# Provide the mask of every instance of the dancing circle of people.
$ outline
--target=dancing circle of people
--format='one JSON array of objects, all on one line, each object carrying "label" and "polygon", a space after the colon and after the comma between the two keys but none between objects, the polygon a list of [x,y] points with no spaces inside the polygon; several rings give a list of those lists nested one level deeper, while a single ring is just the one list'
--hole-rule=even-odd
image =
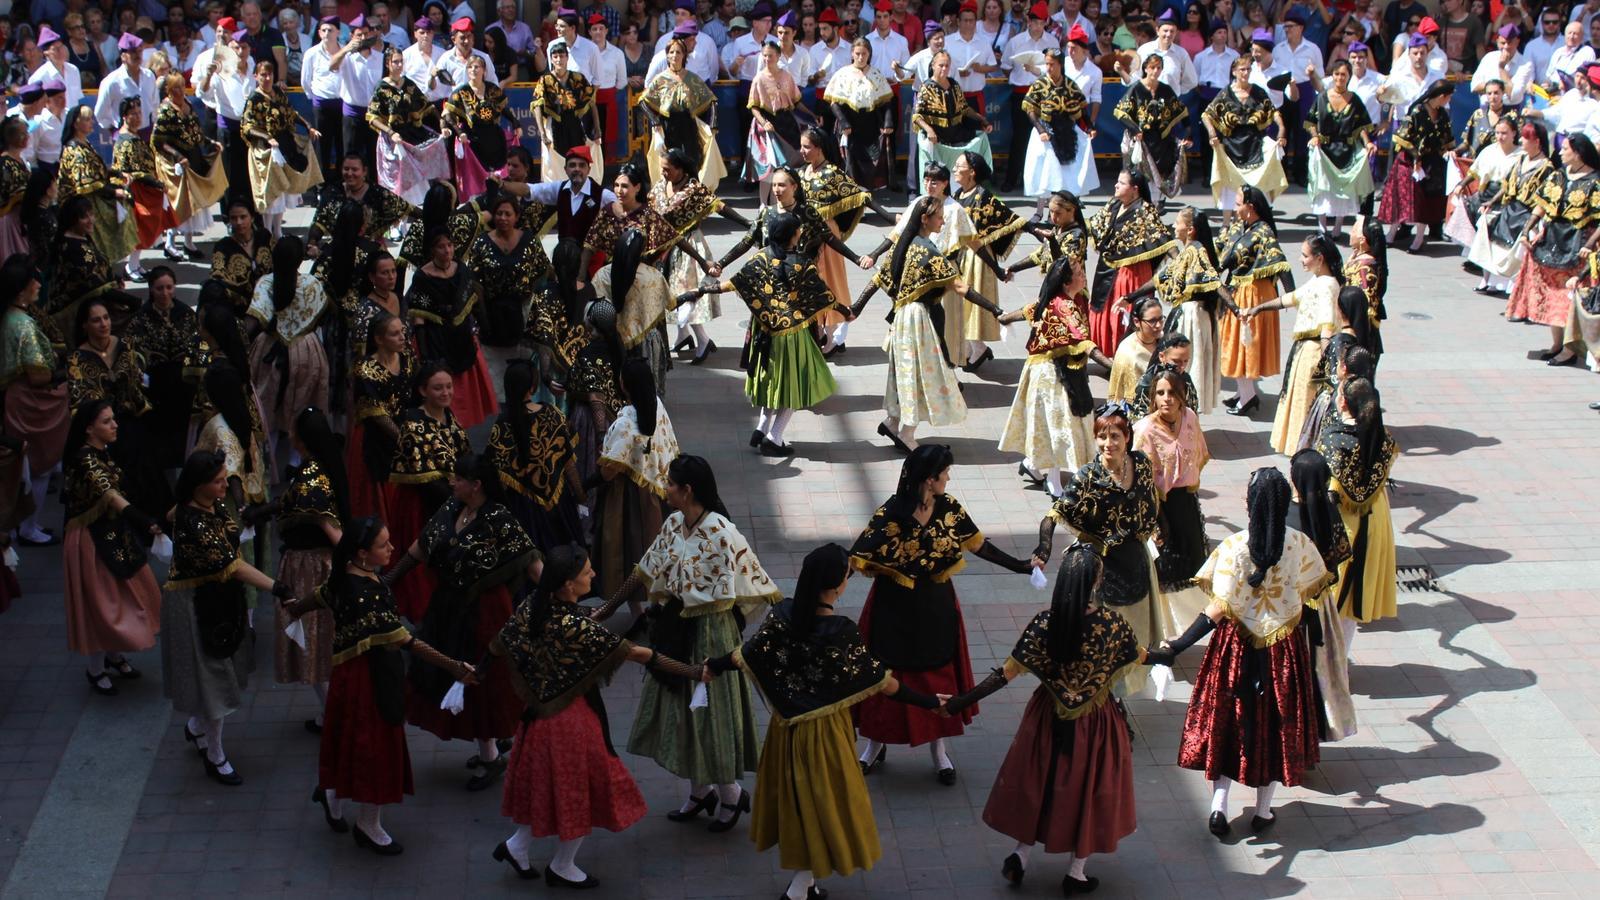
[{"label": "dancing circle of people", "polygon": [[[513,831],[485,856],[555,886],[596,887],[576,858],[587,834],[632,828],[648,810],[618,750],[652,760],[683,783],[670,821],[732,832],[746,816],[757,849],[777,848],[792,900],[826,896],[817,880],[871,868],[883,854],[866,784],[897,746],[928,747],[933,781],[958,783],[953,745],[988,697],[1024,673],[1038,680],[984,808],[983,823],[1016,842],[999,876],[1019,885],[1037,853],[1066,855],[1065,894],[1094,891],[1086,863],[1135,831],[1131,719],[1122,701],[1152,685],[1163,698],[1177,657],[1205,637],[1176,760],[1213,784],[1207,829],[1228,836],[1232,785],[1255,789],[1250,831],[1271,829],[1275,789],[1303,784],[1324,744],[1357,732],[1347,673],[1359,625],[1397,616],[1395,542],[1386,487],[1397,455],[1375,384],[1389,304],[1389,243],[1410,226],[1418,250],[1449,210],[1484,292],[1508,295],[1507,317],[1551,326],[1550,365],[1573,364],[1600,336],[1600,157],[1582,132],[1565,131],[1557,163],[1544,124],[1508,113],[1499,80],[1458,142],[1444,108],[1453,87],[1427,75],[1425,38],[1373,95],[1394,104],[1393,158],[1380,186],[1374,176],[1383,117],[1354,86],[1372,74],[1359,59],[1302,81],[1273,63],[1273,36],[1259,31],[1201,114],[1220,230],[1202,208],[1177,205],[1191,145],[1163,46],[1124,69],[1122,167],[1098,211],[1083,200],[1100,187],[1091,145],[1100,92],[1081,25],[1041,52],[1013,107],[1019,125],[1005,179],[995,175],[986,119],[933,26],[910,121],[922,191],[895,217],[873,195],[891,182],[898,103],[864,38],[833,63],[823,124],[806,124],[784,41],[752,42],[747,153],[737,177],[724,166],[690,24],[668,37],[641,103],[652,149],[600,184],[604,94],[573,67],[594,52],[564,13],[536,92],[539,159],[510,139],[506,100],[467,23],[421,72],[362,20],[345,46],[328,22],[305,64],[325,81],[312,124],[287,104],[272,60],[249,66],[248,30],[221,29],[234,71],[206,65],[193,103],[181,73],[132,88],[115,114],[64,103],[59,79],[19,95],[60,117],[59,162],[31,156],[28,115],[5,119],[0,183],[16,200],[0,218],[0,377],[6,405],[0,476],[16,488],[0,510],[21,545],[62,545],[68,640],[94,693],[114,696],[140,674],[124,654],[160,646],[162,685],[209,780],[243,784],[224,747],[224,723],[246,702],[259,632],[253,591],[270,596],[275,682],[313,687],[320,756],[310,796],[329,828],[382,857],[403,853],[382,815],[414,790],[406,726],[474,745],[467,791],[498,789]],[[848,350],[851,325],[880,292],[888,301],[881,439],[904,459],[897,486],[850,544],[811,549],[787,598],[734,521],[696,444],[744,435],[679,436],[667,411],[672,368],[705,365],[729,293],[750,313],[739,365],[755,419],[747,444],[763,458],[794,457],[789,425],[839,391],[829,361]],[[1025,356],[997,446],[1048,499],[1034,549],[1016,557],[990,541],[948,488],[956,455],[936,438],[967,421],[962,375],[983,370],[1007,326],[1026,328]],[[1257,413],[1261,379],[1282,376],[1268,443],[1290,466],[1256,468],[1243,494],[1248,527],[1214,543],[1198,495],[1209,456],[1201,415]],[[976,679],[954,581],[969,553],[1052,591],[1000,667]],[[217,209],[225,220],[194,310],[178,300],[175,269],[141,264],[143,248],[186,260]],[[1292,176],[1306,184],[1318,226],[1289,257],[1272,206]],[[603,687],[630,661],[647,670],[625,746],[614,744]],[[1043,275],[1036,299],[1014,310],[999,305],[1000,286],[1031,267]],[[717,191],[732,176],[760,184],[760,210],[747,221]],[[718,259],[703,232],[718,213],[746,232]],[[58,464],[65,525],[59,537],[39,520]],[[856,622],[836,610],[855,572],[872,580]],[[88,141],[97,119],[120,126],[109,170]],[[1030,221],[995,193],[1002,179],[1040,199]],[[887,237],[863,254],[850,246],[870,211]],[[315,203],[306,237],[284,232],[285,212]],[[1020,33],[1045,48],[1041,3]],[[202,130],[195,104],[217,111],[221,142]],[[852,304],[846,263],[873,273]],[[1279,313],[1292,307],[1291,345],[1281,348]],[[771,715],[758,738],[757,696]]]}]

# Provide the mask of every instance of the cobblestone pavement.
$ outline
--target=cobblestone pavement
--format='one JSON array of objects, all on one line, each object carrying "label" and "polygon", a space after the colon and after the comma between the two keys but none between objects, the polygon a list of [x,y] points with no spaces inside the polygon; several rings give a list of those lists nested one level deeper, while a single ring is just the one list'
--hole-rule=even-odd
[{"label": "cobblestone pavement", "polygon": [[[1381,383],[1388,422],[1402,448],[1393,496],[1402,565],[1432,568],[1439,589],[1402,594],[1401,616],[1359,635],[1352,672],[1361,732],[1326,748],[1308,785],[1279,792],[1280,823],[1270,835],[1217,842],[1204,828],[1208,789],[1201,775],[1174,766],[1188,686],[1182,679],[1166,701],[1133,699],[1139,828],[1113,855],[1089,861],[1105,896],[1171,897],[1593,895],[1600,878],[1600,708],[1596,704],[1595,538],[1584,536],[1600,493],[1593,449],[1600,441],[1600,417],[1585,408],[1600,392],[1593,373],[1528,361],[1548,341],[1544,329],[1504,323],[1499,301],[1475,295],[1455,253],[1436,248],[1418,256],[1394,253]],[[0,622],[0,873],[6,896],[505,894],[539,892],[489,857],[510,828],[499,814],[499,792],[465,793],[467,745],[411,733],[417,793],[385,818],[406,854],[383,861],[326,830],[308,796],[316,778],[317,742],[300,725],[316,711],[310,689],[271,685],[270,625],[260,627],[260,664],[245,708],[228,720],[227,748],[246,783],[230,790],[206,780],[161,692],[157,652],[133,657],[146,674],[115,699],[92,696],[65,648],[58,550],[22,549],[20,572],[26,593]],[[706,366],[674,369],[667,401],[685,448],[712,460],[733,515],[771,572],[787,587],[808,549],[824,540],[848,542],[893,486],[901,461],[876,435],[884,376],[882,300],[854,327],[848,352],[834,361],[840,394],[792,423],[796,457],[773,462],[744,446],[752,421],[736,366],[744,313],[730,296],[711,331],[721,347]],[[1008,842],[980,822],[981,807],[1031,688],[1020,684],[984,703],[983,716],[951,748],[961,775],[956,787],[938,787],[927,755],[900,747],[869,783],[886,854],[873,871],[827,882],[836,897],[1054,895],[1066,864],[1036,853],[1021,891],[1004,889],[997,872]],[[787,883],[773,853],[755,854],[744,827],[721,837],[664,820],[681,788],[650,762],[625,756],[650,805],[650,817],[622,835],[595,834],[579,858],[609,897],[771,897]],[[1015,477],[1015,459],[994,449],[1024,353],[1014,336],[979,377],[964,376],[970,419],[940,435],[958,456],[951,488],[989,536],[1016,555],[1030,549],[1048,497]],[[1287,464],[1267,448],[1273,381],[1254,421],[1214,415],[1204,421],[1214,456],[1201,496],[1213,539],[1242,526],[1245,475],[1260,464]],[[977,672],[1004,658],[1022,625],[1047,599],[1020,579],[977,561],[957,578]],[[641,682],[627,670],[606,691],[614,730],[623,744]],[[1280,200],[1288,256],[1310,222],[1303,196]],[[1001,305],[1015,309],[1038,285],[1035,271],[1002,288]],[[883,232],[871,221],[851,241],[863,250]],[[867,584],[856,580],[841,611],[857,611]],[[735,237],[719,223],[711,240],[719,254]],[[1178,672],[1186,680],[1200,657],[1192,653]],[[1252,798],[1235,791],[1235,820]],[[205,277],[200,265],[187,265],[186,282]]]}]

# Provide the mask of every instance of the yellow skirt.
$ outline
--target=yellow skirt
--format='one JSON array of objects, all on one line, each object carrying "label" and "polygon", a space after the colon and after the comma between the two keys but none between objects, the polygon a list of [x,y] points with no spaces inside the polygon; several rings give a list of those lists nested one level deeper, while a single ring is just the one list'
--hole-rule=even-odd
[{"label": "yellow skirt", "polygon": [[855,732],[849,707],[843,707],[828,715],[793,724],[774,717],[769,725],[758,768],[750,834],[759,851],[778,845],[781,867],[787,870],[808,869],[819,879],[869,868],[883,855],[869,796],[855,754]]},{"label": "yellow skirt", "polygon": [[[959,365],[965,362],[965,341],[995,342],[1001,337],[999,323],[993,315],[956,294],[953,290],[946,290],[943,299],[945,314],[944,333],[952,358]],[[992,269],[984,263],[973,249],[967,248],[960,253],[959,259],[962,278],[971,290],[992,301],[997,301],[999,283]]]},{"label": "yellow skirt", "polygon": [[[1353,599],[1340,604],[1340,615],[1364,623],[1397,616],[1396,551],[1390,504],[1386,489],[1380,488],[1371,500],[1366,525],[1367,533],[1362,584],[1356,588],[1360,591],[1361,613],[1355,615]],[[1340,498],[1341,519],[1353,546],[1356,542],[1361,522],[1360,507]],[[1334,590],[1340,592],[1348,575],[1351,561],[1339,564],[1339,581]]]},{"label": "yellow skirt", "polygon": [[1298,340],[1291,348],[1292,359],[1281,389],[1270,442],[1271,447],[1280,454],[1291,456],[1299,450],[1300,436],[1318,391],[1312,383],[1312,375],[1322,354],[1320,340],[1316,338]]},{"label": "yellow skirt", "polygon": [[196,172],[186,163],[181,170],[166,158],[156,154],[156,174],[166,189],[168,200],[179,223],[186,223],[197,213],[205,210],[222,198],[229,185],[220,153],[210,161],[209,171],[203,175]]}]

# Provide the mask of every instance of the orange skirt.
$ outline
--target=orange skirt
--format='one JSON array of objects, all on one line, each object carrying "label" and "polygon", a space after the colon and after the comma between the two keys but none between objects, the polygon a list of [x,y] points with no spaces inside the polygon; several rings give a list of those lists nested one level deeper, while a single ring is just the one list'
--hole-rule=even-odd
[{"label": "orange skirt", "polygon": [[[843,305],[850,304],[850,298],[845,259],[835,250],[825,244],[819,249],[815,264],[824,283],[837,302]],[[845,321],[845,313],[835,306],[827,308],[816,320],[817,324],[825,329],[831,329]]]},{"label": "orange skirt", "polygon": [[148,249],[156,245],[165,231],[174,228],[179,224],[166,202],[166,194],[163,188],[153,187],[135,182],[130,187],[138,237],[138,249]]},{"label": "orange skirt", "polygon": [[[1252,342],[1246,345],[1242,339],[1240,318],[1230,313],[1222,315],[1218,324],[1220,368],[1221,376],[1238,379],[1255,379],[1279,374],[1282,370],[1279,336],[1279,317],[1276,310],[1252,317],[1250,324]],[[1245,281],[1233,290],[1232,299],[1239,309],[1248,309],[1278,297],[1275,278]]]}]

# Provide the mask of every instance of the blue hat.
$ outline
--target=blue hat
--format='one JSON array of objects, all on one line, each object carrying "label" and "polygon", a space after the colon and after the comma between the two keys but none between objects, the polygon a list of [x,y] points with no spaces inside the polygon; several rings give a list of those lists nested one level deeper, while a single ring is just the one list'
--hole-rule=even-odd
[{"label": "blue hat", "polygon": [[1295,24],[1304,28],[1308,21],[1306,15],[1297,8],[1292,8],[1289,12],[1284,15],[1284,24]]},{"label": "blue hat", "polygon": [[1414,33],[1408,38],[1407,45],[1408,48],[1427,47],[1429,44],[1428,38],[1420,33]]}]

